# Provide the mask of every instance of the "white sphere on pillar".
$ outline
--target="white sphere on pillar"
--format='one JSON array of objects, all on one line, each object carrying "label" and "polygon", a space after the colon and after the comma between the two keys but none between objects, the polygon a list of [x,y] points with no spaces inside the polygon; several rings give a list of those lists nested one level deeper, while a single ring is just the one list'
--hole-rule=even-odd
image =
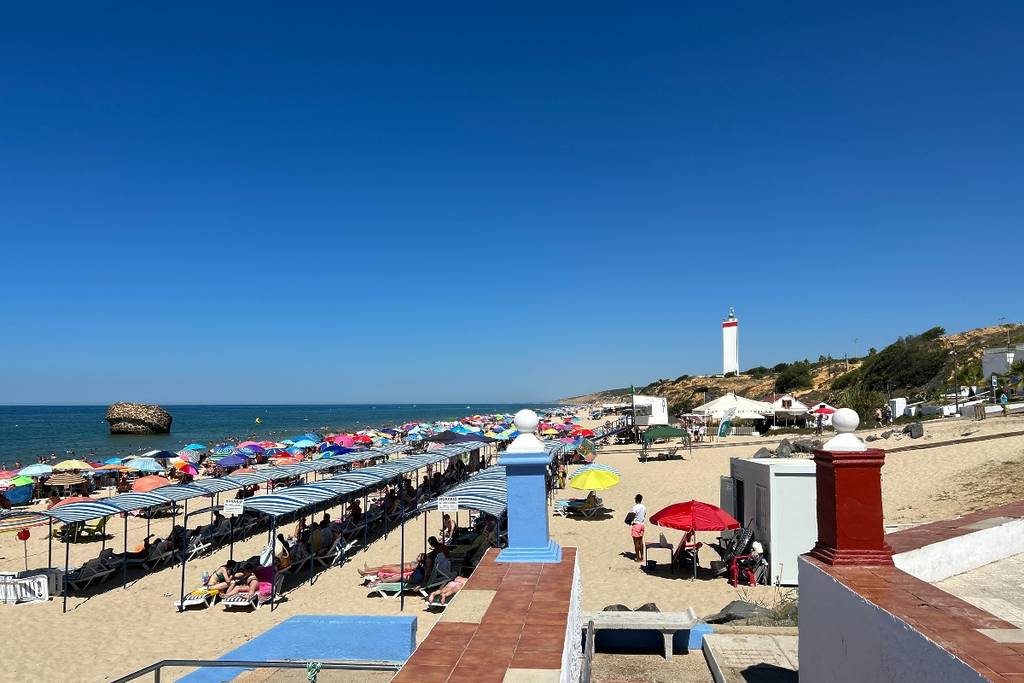
[{"label": "white sphere on pillar", "polygon": [[859,425],[860,419],[856,411],[848,408],[840,408],[832,415],[832,426],[838,433],[822,446],[822,450],[838,452],[859,452],[867,450],[867,445],[857,437],[854,433]]},{"label": "white sphere on pillar", "polygon": [[856,411],[848,408],[840,408],[833,414],[832,421],[832,425],[839,434],[855,432],[859,425],[860,419]]},{"label": "white sphere on pillar", "polygon": [[529,434],[536,433],[539,422],[539,417],[535,412],[529,409],[522,409],[516,413],[513,420],[517,430],[521,434]]}]

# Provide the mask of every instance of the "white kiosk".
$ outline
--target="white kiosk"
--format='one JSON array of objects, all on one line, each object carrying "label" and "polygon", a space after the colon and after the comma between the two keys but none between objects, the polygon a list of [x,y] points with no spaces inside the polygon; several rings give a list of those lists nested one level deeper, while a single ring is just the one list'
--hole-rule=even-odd
[{"label": "white kiosk", "polygon": [[745,526],[753,525],[756,540],[762,543],[769,565],[772,584],[796,585],[798,573],[797,557],[811,550],[817,540],[816,497],[816,470],[814,460],[793,458],[763,459],[752,459],[733,457],[730,463],[730,477],[721,477],[721,495],[720,506]]}]

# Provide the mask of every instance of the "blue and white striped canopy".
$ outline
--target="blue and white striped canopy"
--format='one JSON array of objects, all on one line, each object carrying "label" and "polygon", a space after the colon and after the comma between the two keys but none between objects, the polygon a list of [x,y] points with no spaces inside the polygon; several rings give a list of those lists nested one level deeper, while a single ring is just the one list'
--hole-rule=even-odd
[{"label": "blue and white striped canopy", "polygon": [[[137,492],[128,493],[112,497],[102,501],[106,504],[116,507],[123,512],[128,512],[166,504],[170,502],[155,491],[141,493]],[[160,487],[163,488],[172,488],[170,487]]]},{"label": "blue and white striped canopy", "polygon": [[121,509],[116,506],[104,501],[94,501],[92,502],[78,502],[55,508],[41,513],[66,524],[78,522],[84,522],[121,513]]},{"label": "blue and white striped canopy", "polygon": [[[500,466],[496,466],[485,469],[443,494],[446,498],[458,498],[459,509],[475,509],[497,517],[502,515],[507,509],[507,484],[505,468]],[[437,509],[437,499],[421,504],[419,511],[433,510]]]},{"label": "blue and white striped canopy", "polygon": [[253,497],[245,500],[244,506],[247,511],[250,510],[257,511],[270,516],[275,517],[290,514],[310,504],[286,495],[266,495]]},{"label": "blue and white striped canopy", "polygon": [[[281,467],[262,468],[250,473],[237,474],[216,478],[198,479],[187,485],[166,486],[147,493],[128,493],[97,501],[74,503],[41,513],[64,523],[89,521],[101,517],[234,490],[246,486],[341,466],[351,462],[379,459],[409,451],[409,446],[394,444],[375,449],[362,450]],[[418,469],[482,447],[482,443],[468,442],[444,447],[426,453],[394,459],[372,467],[362,468],[313,483],[289,488],[277,495],[259,496],[247,499],[246,508],[274,515],[291,513],[306,506],[324,502],[334,497],[356,494],[370,488],[374,488]]]}]

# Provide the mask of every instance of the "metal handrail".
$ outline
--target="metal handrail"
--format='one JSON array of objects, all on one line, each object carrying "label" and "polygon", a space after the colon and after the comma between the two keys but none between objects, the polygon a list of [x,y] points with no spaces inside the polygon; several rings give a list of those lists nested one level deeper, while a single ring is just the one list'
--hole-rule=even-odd
[{"label": "metal handrail", "polygon": [[[170,667],[202,668],[206,667],[255,669],[268,668],[297,669],[307,669],[308,661],[284,660],[214,660],[192,659],[163,659],[115,680],[111,683],[128,683],[152,672],[154,683],[160,683],[162,668]],[[322,669],[382,671],[398,671],[402,665],[395,662],[380,660],[362,661],[356,660],[317,661]]]}]

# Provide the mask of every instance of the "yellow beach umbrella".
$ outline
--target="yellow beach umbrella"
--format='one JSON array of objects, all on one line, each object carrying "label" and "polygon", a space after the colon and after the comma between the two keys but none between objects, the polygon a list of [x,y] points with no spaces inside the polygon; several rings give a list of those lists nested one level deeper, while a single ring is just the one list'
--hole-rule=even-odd
[{"label": "yellow beach umbrella", "polygon": [[88,463],[80,460],[66,460],[60,462],[53,466],[53,471],[93,470],[93,466]]},{"label": "yellow beach umbrella", "polygon": [[573,476],[569,482],[571,487],[580,490],[602,490],[610,488],[618,484],[621,478],[616,473],[605,470],[597,469],[585,469]]}]

